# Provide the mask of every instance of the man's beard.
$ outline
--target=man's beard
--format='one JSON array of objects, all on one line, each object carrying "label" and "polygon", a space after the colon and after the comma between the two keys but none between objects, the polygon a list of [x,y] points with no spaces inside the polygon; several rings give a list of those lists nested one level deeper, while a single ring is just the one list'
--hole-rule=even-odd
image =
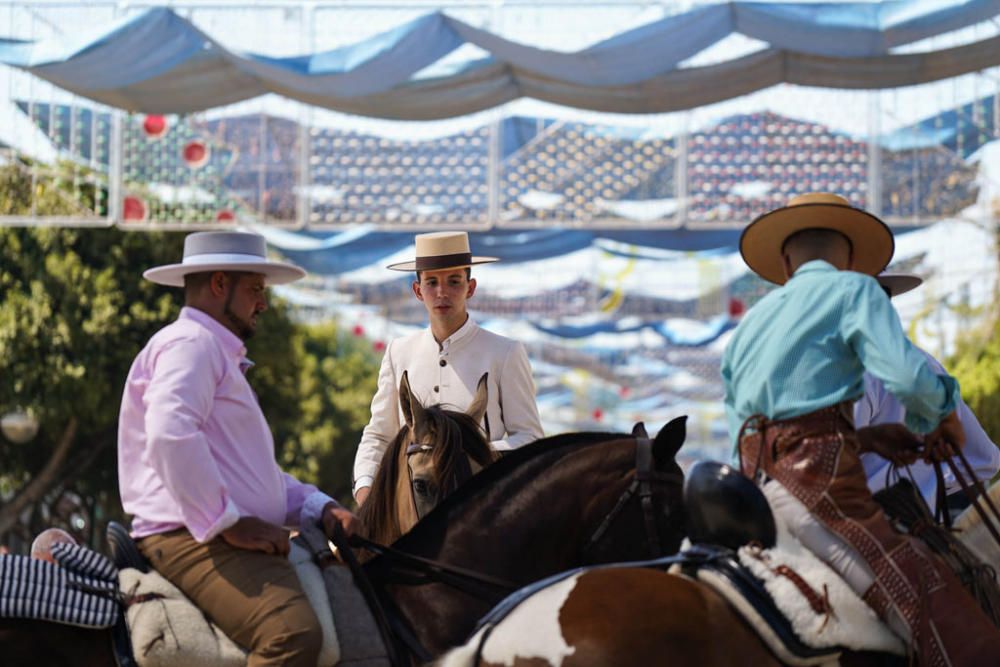
[{"label": "man's beard", "polygon": [[247,321],[242,319],[231,310],[231,302],[234,296],[235,290],[231,288],[226,300],[223,313],[233,326],[235,332],[238,337],[245,341],[249,340],[255,333],[255,328]]},{"label": "man's beard", "polygon": [[255,328],[248,322],[242,319],[238,316],[227,306],[223,313],[233,326],[238,337],[245,341],[253,337],[255,333]]}]

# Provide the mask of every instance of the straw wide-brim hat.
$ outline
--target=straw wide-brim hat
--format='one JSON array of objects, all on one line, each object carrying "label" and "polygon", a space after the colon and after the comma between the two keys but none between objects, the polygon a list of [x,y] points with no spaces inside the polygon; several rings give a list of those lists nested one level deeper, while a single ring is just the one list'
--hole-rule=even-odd
[{"label": "straw wide-brim hat", "polygon": [[430,271],[469,267],[475,265],[499,261],[496,257],[475,256],[471,254],[467,232],[432,232],[415,236],[416,256],[414,260],[390,265],[386,268],[398,271]]},{"label": "straw wide-brim hat", "polygon": [[910,291],[914,289],[923,283],[923,279],[916,274],[906,273],[885,272],[876,276],[877,281],[888,291],[890,297],[894,297]]},{"label": "straw wide-brim hat", "polygon": [[245,232],[201,232],[188,235],[185,239],[182,263],[152,267],[142,274],[145,278],[157,284],[179,287],[184,285],[184,276],[195,273],[221,271],[236,271],[263,274],[267,284],[273,285],[290,283],[305,276],[306,272],[296,265],[268,260],[266,253],[266,245],[264,237],[257,234]]},{"label": "straw wide-brim hat", "polygon": [[879,274],[888,264],[894,252],[894,241],[892,233],[886,224],[870,213],[850,205],[844,197],[829,193],[809,193],[792,198],[787,205],[758,217],[745,228],[740,238],[740,252],[747,265],[764,279],[780,285],[786,283],[782,255],[783,244],[792,234],[808,229],[829,229],[843,234],[852,244],[853,270],[873,276]]}]

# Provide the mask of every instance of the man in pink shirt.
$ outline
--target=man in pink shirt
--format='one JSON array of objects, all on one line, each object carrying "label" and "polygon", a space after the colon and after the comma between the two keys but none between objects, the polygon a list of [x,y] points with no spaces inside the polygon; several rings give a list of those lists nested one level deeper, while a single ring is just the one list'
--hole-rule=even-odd
[{"label": "man in pink shirt", "polygon": [[244,374],[251,365],[243,343],[255,333],[258,315],[267,308],[266,285],[291,282],[306,275],[299,267],[267,260],[263,236],[239,232],[203,232],[186,237],[183,263],[151,268],[143,276],[156,283],[184,288],[185,304],[177,320],[155,334],[133,362],[126,384],[119,418],[119,483],[124,510],[134,516],[131,532],[153,567],[180,589],[232,639],[249,651],[248,666],[283,665],[315,667],[323,638],[320,627],[288,558],[290,525],[321,521],[329,535],[338,525],[351,535],[358,520],[329,496],[281,471],[276,461],[271,431]]}]

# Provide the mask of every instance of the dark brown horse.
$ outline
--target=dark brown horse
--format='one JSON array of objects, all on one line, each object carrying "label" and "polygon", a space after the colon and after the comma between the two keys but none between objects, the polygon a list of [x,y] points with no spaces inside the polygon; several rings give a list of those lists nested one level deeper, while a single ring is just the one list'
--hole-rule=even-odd
[{"label": "dark brown horse", "polygon": [[[684,418],[664,426],[650,447],[640,447],[637,437],[608,433],[568,434],[545,439],[516,451],[481,472],[445,500],[396,543],[397,549],[522,585],[582,564],[649,558],[676,551],[683,534],[682,473],[674,458],[684,439]],[[384,580],[391,599],[409,622],[415,636],[430,653],[436,656],[465,640],[478,620],[501,596],[480,599],[440,583],[396,584],[385,558],[379,556],[365,566],[375,580]],[[0,655],[8,666],[7,656],[22,654],[20,646],[41,641],[59,647],[75,646],[78,662],[66,661],[67,667],[91,664],[75,628],[41,622],[29,623],[0,619]],[[43,651],[35,655],[30,667],[45,664],[50,654]],[[113,665],[110,653],[103,653],[100,664]]]},{"label": "dark brown horse", "polygon": [[391,544],[408,531],[425,515],[475,473],[496,460],[497,456],[479,425],[487,406],[487,374],[482,375],[472,402],[466,412],[451,411],[439,405],[425,407],[412,395],[407,375],[404,371],[399,390],[399,399],[405,424],[385,451],[368,499],[358,512],[367,537],[381,544]]}]

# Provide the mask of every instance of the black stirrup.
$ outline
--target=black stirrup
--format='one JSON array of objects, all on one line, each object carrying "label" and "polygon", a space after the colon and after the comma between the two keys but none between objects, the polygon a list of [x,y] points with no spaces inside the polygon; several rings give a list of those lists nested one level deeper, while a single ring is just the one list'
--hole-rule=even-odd
[{"label": "black stirrup", "polygon": [[684,488],[684,501],[688,524],[688,536],[693,544],[715,544],[735,550],[748,543],[755,542],[768,549],[776,544],[776,527],[770,507],[763,493],[753,482],[731,466],[716,462],[704,461],[694,465],[686,477]]},{"label": "black stirrup", "polygon": [[119,569],[134,568],[144,572],[149,572],[150,564],[142,554],[124,526],[116,521],[110,521],[107,526],[106,535],[112,560]]}]

